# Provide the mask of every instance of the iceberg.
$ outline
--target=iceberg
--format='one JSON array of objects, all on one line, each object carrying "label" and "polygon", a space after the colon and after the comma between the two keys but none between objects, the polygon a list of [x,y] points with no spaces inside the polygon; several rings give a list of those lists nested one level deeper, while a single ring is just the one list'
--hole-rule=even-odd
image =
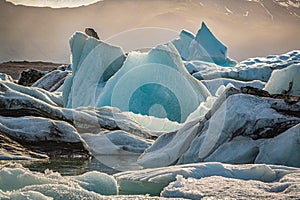
[{"label": "iceberg", "polygon": [[81,186],[81,187],[89,191],[91,191],[95,192],[99,194],[108,195],[114,195],[118,194],[118,189],[117,182],[113,176],[103,173],[95,171],[91,171],[80,175],[71,177]]},{"label": "iceberg", "polygon": [[120,69],[125,59],[125,56],[121,48],[110,45],[91,37],[89,37],[83,33],[77,32],[70,38],[70,44],[72,55],[72,76],[66,79],[63,94],[64,103],[65,107],[74,108],[82,106],[95,106],[95,102],[101,89],[105,83],[114,73]]},{"label": "iceberg", "polygon": [[13,82],[14,81],[12,77],[9,75],[2,73],[0,73],[0,80],[5,81]]},{"label": "iceberg", "polygon": [[114,195],[118,194],[118,187],[115,178],[109,175],[95,171],[88,172],[84,174],[78,176],[62,177],[59,173],[49,170],[45,170],[45,173],[33,172],[28,169],[16,164],[13,164],[9,166],[0,166],[0,191],[6,192],[4,194],[10,195],[12,191],[13,192],[19,192],[19,194],[25,192],[36,192],[46,196],[49,198],[50,197],[57,199],[84,199],[82,198],[96,199],[98,198],[103,199],[103,196],[99,194],[108,195]]},{"label": "iceberg", "polygon": [[[0,91],[3,93],[0,93],[1,97],[3,94],[3,96],[7,95],[7,98],[2,97],[4,101],[8,100],[11,96],[12,100],[14,98],[18,99],[17,96],[24,96],[24,98],[33,99],[41,102],[42,103],[46,103],[52,106],[56,106],[60,107],[63,106],[63,102],[60,96],[60,95],[50,92],[47,91],[40,88],[31,87],[27,87],[16,84],[12,82],[4,81],[0,81]],[[22,104],[18,104],[19,107]],[[1,107],[4,108],[4,105]],[[11,94],[15,93],[14,94],[14,95]]]},{"label": "iceberg", "polygon": [[214,78],[216,79],[208,80],[201,80],[201,81],[208,89],[212,95],[216,95],[217,90],[222,86],[226,86],[225,87],[229,84],[230,84],[235,87],[239,88],[248,86],[260,89],[262,89],[265,87],[265,83],[261,81],[257,80],[249,81],[241,81],[228,78]]},{"label": "iceberg", "polygon": [[88,145],[89,148],[93,155],[138,155],[142,153],[143,153],[146,148],[150,147],[153,142],[153,141],[142,138],[126,132],[124,131],[113,131],[111,132],[103,132],[96,134],[87,133],[81,134],[81,136]]},{"label": "iceberg", "polygon": [[279,94],[296,95],[300,96],[300,64],[294,64],[282,69],[278,70],[274,70],[271,75],[271,76],[264,89],[265,90],[273,94]]},{"label": "iceberg", "polygon": [[[89,157],[90,155],[89,151],[86,148],[86,144],[85,142],[78,133],[73,126],[65,122],[60,121],[56,121],[43,118],[33,117],[31,116],[14,118],[10,117],[4,117],[0,116],[0,132],[4,134],[18,143],[23,146],[25,146],[33,151],[40,152],[46,154],[50,156],[71,156],[75,155],[85,157]],[[43,157],[32,153],[32,157]],[[24,150],[26,154],[30,151]],[[20,145],[13,145],[14,148]]]},{"label": "iceberg", "polygon": [[142,200],[147,199],[160,200],[166,200],[170,198],[156,197],[152,197],[146,194],[144,195],[118,195],[119,191],[116,179],[110,175],[96,171],[91,171],[80,175],[72,176],[63,176],[57,172],[46,169],[44,173],[34,172],[18,164],[0,165],[0,199],[12,199],[53,200],[51,199],[60,200],[64,200],[68,199],[77,200],[87,199],[96,200],[122,200],[129,199]]},{"label": "iceberg", "polygon": [[[125,56],[121,48],[115,47],[95,39],[89,37],[82,33],[76,32],[70,40],[70,44],[72,53],[72,76],[67,78],[64,84],[63,98],[65,107],[71,108],[75,108],[83,106],[91,106],[95,107],[110,106],[119,108],[123,112],[129,111],[137,114],[148,115],[160,118],[164,118],[181,123],[185,121],[188,115],[196,109],[200,103],[206,99],[210,94],[206,88],[202,83],[195,79],[187,72],[177,51],[172,43],[157,46],[147,53],[131,52],[125,60]],[[187,93],[190,98],[185,98]],[[163,123],[158,120],[158,123]]]},{"label": "iceberg", "polygon": [[255,163],[261,163],[280,164],[290,166],[294,166],[299,167],[300,165],[300,157],[299,153],[300,145],[298,141],[300,140],[300,124],[297,125],[289,129],[283,133],[273,138],[268,141],[264,141],[264,142],[259,148],[259,153],[256,158]]},{"label": "iceberg", "polygon": [[74,109],[63,108],[58,105],[63,101],[54,94],[39,88],[30,88],[21,86],[8,82],[0,81],[0,113],[2,116],[13,117],[17,117],[32,116],[67,122],[74,126],[79,133],[98,133],[103,128],[107,130],[123,130],[132,134],[145,138],[151,138],[156,137],[160,134],[144,127],[135,120],[131,115],[121,112],[119,109],[110,107],[93,108],[89,107],[82,107]]},{"label": "iceberg", "polygon": [[253,180],[242,180],[234,178],[228,178],[220,176],[215,176],[207,177],[199,179],[193,178],[184,178],[180,175],[176,177],[176,181],[172,182],[166,187],[165,187],[161,193],[161,196],[171,198],[181,198],[198,200],[199,199],[267,199],[293,199],[300,195],[299,189],[300,187],[299,180],[299,173],[292,173],[284,176],[277,181],[273,183],[267,183],[259,181]]},{"label": "iceberg", "polygon": [[[294,173],[296,177],[299,176],[298,168],[281,166],[260,164],[236,165],[225,164],[217,162],[206,162],[202,163],[195,163],[182,165],[178,165],[158,168],[135,171],[119,172],[121,173],[114,174],[119,186],[119,194],[146,194],[157,195],[161,194],[167,196],[167,192],[163,193],[164,187],[167,191],[171,182],[176,181],[176,177],[181,176],[184,178],[192,178],[200,180],[206,177],[210,177],[215,176],[235,179],[240,181],[245,180],[254,180],[266,185],[271,184],[277,185],[277,181],[281,178],[282,182],[284,181],[284,177]],[[213,190],[220,191],[214,187]],[[299,185],[294,182],[293,185]],[[226,190],[224,187],[221,191]],[[191,190],[194,188],[188,188]]]},{"label": "iceberg", "polygon": [[244,61],[243,61],[232,67],[223,67],[210,62],[199,61],[199,60],[186,61],[185,65],[188,70],[193,76],[199,80],[209,80],[219,78],[227,78],[242,81],[251,81],[258,80],[263,82],[267,82],[271,75],[274,70],[279,70],[300,62],[300,50],[294,50],[281,55],[274,55],[265,57],[261,57],[250,58]]},{"label": "iceberg", "polygon": [[259,151],[259,147],[264,140],[253,140],[252,138],[243,136],[238,136],[227,142],[223,144],[213,153],[205,159],[207,163],[208,162],[218,161],[224,163],[238,164],[255,163],[256,156],[258,155]]},{"label": "iceberg", "polygon": [[70,71],[67,71],[55,70],[51,72],[50,72],[38,80],[33,84],[32,83],[32,87],[36,87],[44,89],[51,92],[55,91],[60,87],[62,86],[66,78],[67,77],[71,75]]},{"label": "iceberg", "polygon": [[178,51],[180,55],[183,60],[188,60],[190,55],[189,48],[191,43],[195,38],[195,36],[190,32],[186,30],[182,30],[180,34],[178,39],[173,40],[172,42]]},{"label": "iceberg", "polygon": [[189,61],[194,60],[199,60],[214,63],[221,66],[232,66],[236,65],[236,61],[233,60],[227,57],[227,47],[215,37],[203,21],[201,27],[195,36],[191,33],[185,30],[181,31],[179,38],[172,41],[175,46],[180,54],[183,60]]},{"label": "iceberg", "polygon": [[[106,106],[118,107],[122,111],[130,111],[134,113],[145,115],[149,115],[161,118],[167,118],[172,121],[176,121],[181,123],[185,121],[188,115],[196,109],[200,103],[204,101],[210,94],[204,85],[190,75],[186,70],[176,49],[172,43],[163,45],[159,45],[147,53],[131,52],[128,56],[122,67],[112,78],[108,80],[97,101],[97,107]],[[187,94],[190,96],[187,98]]]},{"label": "iceberg", "polygon": [[174,121],[171,121],[167,118],[160,118],[152,116],[137,114],[135,114],[131,112],[122,112],[129,116],[144,127],[154,132],[157,132],[157,135],[160,135],[160,133],[167,132],[169,132],[177,130],[183,125],[179,123]]},{"label": "iceberg", "polygon": [[[149,168],[180,164],[211,161],[234,163],[255,163],[258,156],[268,143],[272,144],[273,138],[281,136],[286,131],[300,123],[299,112],[299,101],[291,105],[287,103],[289,99],[277,99],[279,96],[273,96],[266,92],[258,89],[245,87],[240,89],[234,88],[228,88],[215,100],[213,105],[206,114],[205,111],[199,118],[195,117],[190,117],[192,120],[186,123],[177,131],[162,134],[151,147],[146,150],[139,158],[137,162],[142,166]],[[288,162],[284,159],[279,159],[275,156],[273,161],[266,159],[260,162],[282,164],[287,164],[299,167],[297,162]],[[293,160],[296,159],[293,154],[294,150],[298,148],[296,143],[290,142],[291,147],[287,150],[280,150]],[[289,134],[296,141],[298,137],[298,134]],[[278,149],[285,148],[285,144],[281,144]],[[293,140],[287,139],[286,142]]]}]

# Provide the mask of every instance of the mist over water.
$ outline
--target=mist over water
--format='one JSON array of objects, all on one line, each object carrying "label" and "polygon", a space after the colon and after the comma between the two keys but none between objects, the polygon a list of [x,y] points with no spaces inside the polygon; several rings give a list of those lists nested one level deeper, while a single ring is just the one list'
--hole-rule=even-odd
[{"label": "mist over water", "polygon": [[14,4],[15,5],[20,5],[36,7],[41,7],[60,8],[73,8],[77,7],[90,5],[100,1],[103,1],[101,0],[5,0]]},{"label": "mist over water", "polygon": [[[222,0],[181,0],[177,1],[167,0],[138,1],[134,0],[110,0],[100,1],[96,0],[38,1],[7,0],[0,2],[0,42],[1,46],[0,53],[0,62],[12,60],[47,61],[62,63],[69,63],[70,52],[68,40],[75,31],[83,31],[87,27],[92,27],[97,31],[100,39],[116,45],[120,45],[126,51],[138,49],[144,49],[148,50],[158,44],[167,42],[176,38],[183,28],[196,34],[203,20],[211,30],[229,49],[229,56],[236,60],[241,61],[250,57],[265,56],[272,54],[282,54],[294,49],[298,49],[300,45],[300,8],[288,1],[286,3],[268,0],[258,1],[238,0],[240,1]],[[43,7],[24,6],[24,5],[47,6]],[[58,9],[52,9],[55,7],[65,7]]]}]

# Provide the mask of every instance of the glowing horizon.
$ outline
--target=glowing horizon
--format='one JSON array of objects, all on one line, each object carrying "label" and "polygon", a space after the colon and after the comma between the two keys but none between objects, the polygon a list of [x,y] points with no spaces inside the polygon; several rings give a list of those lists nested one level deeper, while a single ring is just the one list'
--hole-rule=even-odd
[{"label": "glowing horizon", "polygon": [[76,7],[87,6],[103,0],[5,0],[15,5],[19,5],[35,7],[41,7],[60,8],[74,8]]}]

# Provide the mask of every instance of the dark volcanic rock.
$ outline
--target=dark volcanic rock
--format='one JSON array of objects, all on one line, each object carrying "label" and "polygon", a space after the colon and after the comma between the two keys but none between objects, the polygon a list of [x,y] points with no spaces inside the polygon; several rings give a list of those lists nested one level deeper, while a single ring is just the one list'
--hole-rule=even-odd
[{"label": "dark volcanic rock", "polygon": [[35,82],[46,74],[45,72],[39,70],[33,69],[26,69],[28,70],[24,70],[20,75],[18,82],[18,84],[25,86],[30,86]]},{"label": "dark volcanic rock", "polygon": [[85,31],[85,33],[89,36],[93,37],[99,40],[100,40],[100,39],[96,31],[92,28],[86,28]]}]

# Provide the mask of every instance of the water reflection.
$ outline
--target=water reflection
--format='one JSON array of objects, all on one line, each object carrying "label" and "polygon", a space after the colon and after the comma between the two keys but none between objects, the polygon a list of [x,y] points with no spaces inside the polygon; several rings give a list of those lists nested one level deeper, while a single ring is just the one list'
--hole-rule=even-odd
[{"label": "water reflection", "polygon": [[138,165],[137,162],[136,162],[139,156],[139,154],[135,155],[116,155],[112,156],[102,155],[96,155],[94,159],[95,159],[99,162],[117,171],[123,171],[138,170],[142,169],[142,166]]},{"label": "water reflection", "polygon": [[64,158],[44,160],[24,161],[25,160],[19,161],[0,161],[0,164],[15,163],[19,163],[33,171],[43,172],[47,169],[52,170],[58,172],[62,175],[66,176],[79,175],[89,171],[98,171],[103,172],[109,174],[114,174],[121,171],[138,170],[143,168],[136,163],[138,155],[109,155],[111,156],[104,155],[100,155],[90,159],[80,158],[73,159],[71,158]]}]

